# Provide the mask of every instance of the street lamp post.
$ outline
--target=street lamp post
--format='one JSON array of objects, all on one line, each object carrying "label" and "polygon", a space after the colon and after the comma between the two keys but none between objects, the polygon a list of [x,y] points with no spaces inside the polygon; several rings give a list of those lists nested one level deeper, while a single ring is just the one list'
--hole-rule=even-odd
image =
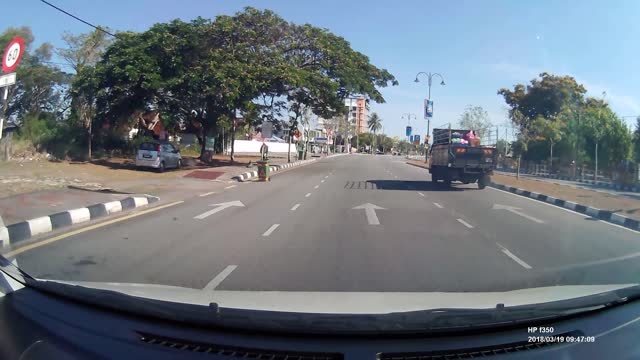
[{"label": "street lamp post", "polygon": [[[431,89],[433,77],[435,76],[439,77],[441,81],[439,84],[443,86],[446,85],[444,79],[442,75],[438,73],[424,72],[418,72],[414,81],[417,83],[419,82],[419,75],[427,75],[428,93],[428,102],[432,101],[431,100]],[[430,131],[430,118],[425,112],[425,116],[427,117],[427,131],[426,136],[429,137]],[[428,155],[428,149],[429,143],[426,143],[425,150],[425,161],[427,161]]]},{"label": "street lamp post", "polygon": [[[401,117],[401,119],[405,119],[406,118],[408,122],[408,126],[410,126],[410,121],[413,116],[414,121],[415,120],[417,120],[417,115],[413,113],[403,113]],[[411,146],[410,140],[409,143]],[[408,156],[408,153],[407,154]]]}]

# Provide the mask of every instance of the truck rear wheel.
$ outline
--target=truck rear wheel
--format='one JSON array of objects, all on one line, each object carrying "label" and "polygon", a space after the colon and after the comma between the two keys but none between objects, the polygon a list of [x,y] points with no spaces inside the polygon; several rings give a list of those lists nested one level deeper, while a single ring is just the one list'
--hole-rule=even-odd
[{"label": "truck rear wheel", "polygon": [[479,189],[483,189],[489,184],[490,180],[490,179],[489,175],[485,175],[478,179],[478,187]]}]

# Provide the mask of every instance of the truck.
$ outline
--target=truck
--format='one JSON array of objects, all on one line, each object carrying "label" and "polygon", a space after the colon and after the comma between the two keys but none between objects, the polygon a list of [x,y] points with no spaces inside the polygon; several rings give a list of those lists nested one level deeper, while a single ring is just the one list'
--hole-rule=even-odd
[{"label": "truck", "polygon": [[429,151],[429,171],[432,177],[432,182],[436,185],[438,181],[442,181],[446,186],[450,186],[452,181],[459,181],[465,184],[473,183],[477,183],[479,189],[484,189],[490,182],[490,178],[497,162],[497,152],[495,146],[481,145],[479,139],[466,143],[460,142],[460,138],[464,139],[471,130],[465,129],[437,128],[433,130],[433,143]]}]

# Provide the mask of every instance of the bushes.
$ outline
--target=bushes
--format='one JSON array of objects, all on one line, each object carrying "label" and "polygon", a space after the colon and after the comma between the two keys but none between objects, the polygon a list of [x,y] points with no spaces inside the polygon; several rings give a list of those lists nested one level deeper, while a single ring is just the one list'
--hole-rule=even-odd
[{"label": "bushes", "polygon": [[47,152],[57,159],[80,159],[86,157],[86,134],[83,128],[66,122],[56,121],[53,114],[42,112],[40,113],[30,113],[26,114],[19,130],[19,139],[30,142],[39,152]]}]

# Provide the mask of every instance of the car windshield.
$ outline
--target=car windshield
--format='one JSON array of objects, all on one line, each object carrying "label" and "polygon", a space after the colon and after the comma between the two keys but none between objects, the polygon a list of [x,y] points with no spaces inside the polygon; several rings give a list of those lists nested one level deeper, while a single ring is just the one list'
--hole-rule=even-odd
[{"label": "car windshield", "polygon": [[[0,254],[35,279],[67,285],[61,291],[83,288],[181,303],[284,312],[352,314],[458,309],[455,315],[472,323],[479,319],[464,311],[531,306],[512,315],[533,317],[532,307],[564,301],[562,309],[585,307],[584,298],[637,285],[640,266],[640,93],[635,76],[639,2],[535,2],[496,1],[453,4],[448,1],[413,2],[275,1],[159,2],[100,1],[13,1],[2,8],[7,15],[0,29],[0,49],[3,53],[0,86]],[[90,303],[99,296],[80,296]]]},{"label": "car windshield", "polygon": [[147,142],[140,144],[139,150],[155,151],[158,147],[158,144]]}]

